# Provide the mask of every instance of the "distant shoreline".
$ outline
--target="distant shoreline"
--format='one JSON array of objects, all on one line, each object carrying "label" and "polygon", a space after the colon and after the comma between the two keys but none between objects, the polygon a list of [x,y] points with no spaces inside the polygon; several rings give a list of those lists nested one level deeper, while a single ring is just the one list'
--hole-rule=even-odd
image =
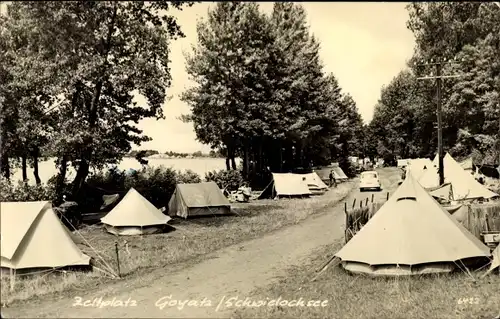
[{"label": "distant shoreline", "polygon": [[[194,157],[188,157],[190,156],[182,157],[179,156],[179,157],[164,155],[166,156],[152,157],[144,157],[145,160],[156,159],[224,159],[224,157],[212,157],[208,156]],[[125,158],[136,159],[134,158],[136,157],[127,155],[123,157]]]}]

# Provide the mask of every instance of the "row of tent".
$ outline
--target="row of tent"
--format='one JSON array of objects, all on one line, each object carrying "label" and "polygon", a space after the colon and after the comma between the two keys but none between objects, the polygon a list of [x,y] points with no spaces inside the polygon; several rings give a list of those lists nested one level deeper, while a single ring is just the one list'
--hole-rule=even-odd
[{"label": "row of tent", "polygon": [[[73,266],[90,266],[90,257],[84,254],[74,242],[72,233],[63,225],[49,202],[4,202],[0,203],[1,221],[1,264],[2,272],[6,269],[27,270],[33,271],[37,269],[54,268]],[[170,216],[166,215],[134,189],[130,189],[117,205],[100,220],[108,232],[117,235],[137,235],[157,233],[163,229],[173,216],[179,216],[185,218],[192,216],[202,216],[225,215],[231,213],[231,204],[214,181],[194,184],[178,184],[168,204],[168,211]],[[309,174],[273,174],[273,180],[269,187],[261,193],[261,197],[265,198],[268,193],[280,196],[303,196],[323,193],[328,187],[314,171]]]},{"label": "row of tent", "polygon": [[361,274],[399,276],[450,272],[458,268],[462,269],[477,264],[486,263],[493,254],[493,258],[488,273],[500,266],[500,245],[491,253],[490,248],[485,245],[462,225],[429,194],[413,175],[419,173],[413,170],[413,174],[407,174],[405,180],[391,197],[346,245],[334,255],[341,260],[341,266],[349,272]]},{"label": "row of tent", "polygon": [[284,173],[272,173],[272,181],[262,192],[257,199],[288,197],[300,197],[314,195],[320,195],[326,192],[328,188],[324,181],[329,181],[329,176],[331,171],[336,181],[346,181],[348,178],[339,166],[332,166],[306,174]]},{"label": "row of tent", "polygon": [[[75,243],[72,233],[63,224],[53,209],[51,202],[4,202],[0,203],[1,264],[2,272],[11,269],[22,272],[35,272],[42,269],[52,268],[89,266],[91,258],[83,253]],[[172,219],[152,204],[138,192],[132,188],[118,204],[107,214],[101,220],[108,232],[118,235],[134,235],[155,233],[161,230]],[[193,184],[178,184],[169,202],[169,213],[183,217],[202,215],[227,214],[231,208],[229,202],[214,182]]]},{"label": "row of tent", "polygon": [[411,175],[416,180],[426,189],[430,191],[433,196],[454,201],[490,200],[499,197],[499,195],[490,190],[480,183],[456,161],[452,158],[450,154],[446,153],[443,159],[444,173],[444,185],[439,185],[438,160],[438,155],[432,161],[428,159],[416,159],[408,160],[406,165],[407,173]]}]

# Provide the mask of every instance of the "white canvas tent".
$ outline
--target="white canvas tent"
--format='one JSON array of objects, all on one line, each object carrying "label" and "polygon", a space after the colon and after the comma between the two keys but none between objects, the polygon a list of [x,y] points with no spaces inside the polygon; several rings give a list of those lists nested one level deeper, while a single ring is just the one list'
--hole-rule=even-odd
[{"label": "white canvas tent", "polygon": [[4,202],[0,203],[1,251],[1,270],[11,269],[21,272],[35,272],[44,269],[80,266],[90,266],[90,257],[82,253],[72,239],[71,233],[61,222],[53,210],[50,202],[40,201],[36,202]]},{"label": "white canvas tent", "polygon": [[209,182],[184,184],[178,184],[168,204],[169,207],[168,212],[170,216],[179,216],[185,218],[192,216],[203,216],[226,215],[231,213],[231,204],[214,181]]},{"label": "white canvas tent", "polygon": [[340,258],[345,270],[355,273],[361,273],[373,275],[385,275],[394,276],[449,272],[455,269],[464,262],[475,261],[479,258],[486,258],[490,256],[490,249],[460,224],[425,191],[409,174],[393,195],[354,237],[337,253],[336,257]]},{"label": "white canvas tent", "polygon": [[339,165],[338,163],[332,163],[332,170],[334,174],[334,178],[338,181],[341,181],[348,180],[348,177]]},{"label": "white canvas tent", "polygon": [[306,178],[306,182],[309,189],[312,195],[316,195],[325,193],[328,188],[328,187],[321,179],[317,174],[316,172],[312,172],[314,173],[305,174],[301,174],[302,176]]},{"label": "white canvas tent", "polygon": [[427,158],[419,158],[417,159],[413,159],[409,160],[407,168],[407,173],[411,174],[414,178],[418,180],[427,170],[433,166],[433,164],[431,160]]},{"label": "white canvas tent", "polygon": [[273,179],[271,182],[263,191],[257,199],[270,198],[288,197],[297,196],[309,196],[312,194],[307,184],[306,179],[302,174],[284,173],[272,173]]},{"label": "white canvas tent", "polygon": [[145,198],[133,188],[131,188],[120,202],[105,216],[100,220],[105,226],[106,230],[111,233],[117,235],[135,235],[150,234],[160,232],[171,218],[165,215]]},{"label": "white canvas tent", "polygon": [[[472,175],[464,170],[447,152],[443,159],[445,183],[450,183],[453,193],[452,199],[456,201],[461,200],[486,199],[498,197],[499,195],[489,190],[474,179]],[[423,174],[418,181],[425,189],[435,189],[439,188],[439,184],[438,165],[438,158],[436,155],[432,167]]]},{"label": "white canvas tent", "polygon": [[399,168],[406,167],[408,165],[409,159],[398,159],[397,162],[397,167]]},{"label": "white canvas tent", "polygon": [[463,169],[471,174],[473,173],[474,165],[473,166],[473,161],[471,157],[468,158],[460,163],[460,165]]}]

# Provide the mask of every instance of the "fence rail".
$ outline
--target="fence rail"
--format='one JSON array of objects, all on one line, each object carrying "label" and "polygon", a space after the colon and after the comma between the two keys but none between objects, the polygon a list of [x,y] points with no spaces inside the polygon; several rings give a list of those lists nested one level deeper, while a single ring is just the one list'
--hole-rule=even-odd
[{"label": "fence rail", "polygon": [[349,211],[348,207],[348,203],[345,201],[344,209],[346,217],[345,238],[345,243],[347,243],[368,221],[380,208],[389,198],[389,191],[384,202],[374,202],[374,194],[372,194],[371,199],[366,197],[366,200],[359,200],[359,208],[357,205],[357,200],[355,197]]}]

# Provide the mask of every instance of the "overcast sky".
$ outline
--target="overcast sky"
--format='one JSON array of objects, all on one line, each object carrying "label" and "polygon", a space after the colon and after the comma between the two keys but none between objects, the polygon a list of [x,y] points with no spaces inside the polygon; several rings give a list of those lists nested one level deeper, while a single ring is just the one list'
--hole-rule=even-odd
[{"label": "overcast sky", "polygon": [[[408,14],[405,8],[406,3],[367,3],[348,2],[342,3],[328,2],[302,3],[307,12],[311,32],[318,38],[321,44],[321,56],[326,72],[333,72],[343,90],[352,95],[365,122],[370,122],[374,107],[379,97],[381,87],[389,83],[405,65],[406,61],[411,57],[414,46],[414,36],[406,27]],[[183,50],[190,50],[192,44],[197,44],[196,20],[206,17],[208,9],[215,4],[207,2],[197,4],[176,14],[186,37],[171,44],[171,67],[173,79],[172,86],[169,91],[174,97],[164,108],[165,120],[145,120],[139,125],[153,140],[142,145],[140,149],[155,149],[161,151],[169,150],[189,152],[200,150],[207,152],[209,148],[197,142],[196,137],[191,124],[186,124],[177,119],[182,114],[189,113],[189,107],[179,100],[179,95],[189,83],[184,64]],[[266,14],[271,12],[273,4],[264,2],[259,5]]]},{"label": "overcast sky", "polygon": [[[307,12],[311,32],[319,39],[321,46],[320,53],[326,72],[332,72],[336,76],[343,91],[352,95],[365,122],[370,122],[374,107],[379,97],[381,87],[388,84],[405,65],[406,61],[411,57],[414,46],[414,36],[406,27],[408,14],[405,8],[406,3],[370,2],[306,2],[302,4]],[[207,10],[215,4],[204,1],[182,11],[173,11],[186,37],[171,43],[171,58],[172,86],[167,92],[174,97],[163,107],[166,119],[157,121],[153,119],[144,120],[139,125],[153,140],[142,145],[139,149],[154,149],[163,152],[169,150],[180,152],[193,152],[199,150],[208,152],[209,148],[196,141],[196,137],[191,124],[182,123],[178,118],[182,114],[189,113],[189,107],[179,99],[180,93],[190,85],[185,68],[183,51],[190,50],[191,46],[197,42],[196,21],[207,16]],[[264,2],[259,4],[263,11],[269,14],[272,10],[273,3]]]}]

